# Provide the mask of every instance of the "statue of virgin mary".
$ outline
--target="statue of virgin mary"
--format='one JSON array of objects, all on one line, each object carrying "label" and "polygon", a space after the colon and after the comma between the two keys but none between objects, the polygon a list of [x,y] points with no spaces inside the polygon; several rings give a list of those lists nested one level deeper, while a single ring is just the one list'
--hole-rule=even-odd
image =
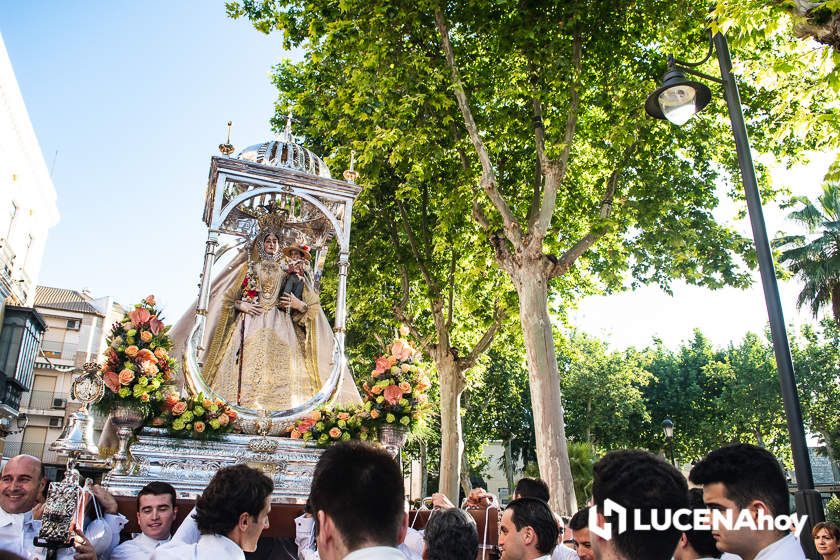
[{"label": "statue of virgin mary", "polygon": [[[206,348],[200,357],[204,382],[227,402],[256,410],[280,411],[297,407],[313,397],[329,378],[334,364],[332,329],[321,307],[319,297],[313,288],[309,263],[311,257],[308,246],[292,242],[281,248],[281,242],[289,239],[282,214],[270,214],[260,219],[260,231],[249,245],[241,251],[213,283],[208,307]],[[350,374],[345,372],[334,402],[341,404],[361,403],[361,399]]]}]

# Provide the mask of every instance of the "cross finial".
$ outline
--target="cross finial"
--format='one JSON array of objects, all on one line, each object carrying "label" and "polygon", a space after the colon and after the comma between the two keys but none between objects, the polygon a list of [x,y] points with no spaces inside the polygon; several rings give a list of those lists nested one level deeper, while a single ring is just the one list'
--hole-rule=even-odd
[{"label": "cross finial", "polygon": [[290,108],[287,117],[287,119],[284,131],[284,142],[292,142],[292,118],[293,118],[291,109]]}]

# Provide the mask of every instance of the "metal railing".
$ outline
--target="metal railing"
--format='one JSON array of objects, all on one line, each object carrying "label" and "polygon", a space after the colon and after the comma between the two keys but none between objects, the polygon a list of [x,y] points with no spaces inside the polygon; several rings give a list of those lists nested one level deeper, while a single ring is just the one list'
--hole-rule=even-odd
[{"label": "metal railing", "polygon": [[51,391],[46,391],[34,390],[23,394],[21,401],[21,407],[40,410],[62,410],[66,408],[68,395],[62,393]]}]

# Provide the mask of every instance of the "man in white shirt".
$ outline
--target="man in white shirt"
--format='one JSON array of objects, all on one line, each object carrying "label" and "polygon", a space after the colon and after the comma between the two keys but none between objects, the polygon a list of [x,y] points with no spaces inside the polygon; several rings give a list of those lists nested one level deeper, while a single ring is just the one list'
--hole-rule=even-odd
[{"label": "man in white shirt", "polygon": [[557,543],[559,530],[553,515],[546,502],[536,498],[520,498],[509,503],[502,516],[499,527],[498,545],[501,552],[501,560],[550,560],[552,552]]},{"label": "man in white shirt", "polygon": [[[688,487],[684,476],[675,468],[660,457],[642,450],[622,450],[608,453],[594,464],[592,490],[594,506],[590,510],[591,516],[588,525],[595,560],[670,560],[682,533],[672,524],[657,524],[655,520],[668,519],[668,513],[688,508]],[[617,515],[605,507],[608,499],[626,509],[627,530],[621,531]],[[607,539],[605,533],[611,533]]]},{"label": "man in white shirt", "polygon": [[324,451],[315,468],[309,499],[316,525],[318,554],[322,560],[406,560],[405,555],[396,548],[403,541],[406,533],[408,517],[404,507],[404,488],[402,474],[396,462],[384,449],[362,442],[351,441],[333,445]]},{"label": "man in white shirt", "polygon": [[425,543],[422,556],[423,560],[475,560],[478,549],[478,535],[475,520],[463,510],[452,508],[432,511],[426,525],[423,536]]},{"label": "man in white shirt", "polygon": [[[543,480],[536,478],[523,477],[516,484],[513,495],[514,500],[522,498],[536,498],[544,501],[548,503],[550,499],[550,490],[547,484]],[[562,543],[562,539],[558,535],[558,542],[551,554],[552,560],[577,560],[578,556],[572,548],[567,547]],[[561,535],[565,529],[561,519],[554,513],[555,522],[558,524],[558,530]]]},{"label": "man in white shirt", "polygon": [[[35,546],[33,542],[41,528],[41,521],[33,517],[33,510],[47,483],[41,462],[38,458],[27,455],[19,455],[8,460],[0,476],[0,550],[12,552],[24,558],[43,559],[46,555],[46,550]],[[120,530],[125,523],[125,517],[117,515],[115,499],[100,487],[95,487],[95,492],[106,514],[104,521],[109,530],[103,536],[108,542],[96,543],[105,558],[118,541]],[[74,545],[58,550],[59,559],[97,560],[97,553],[93,544],[81,533],[76,536]]]},{"label": "man in white shirt", "polygon": [[176,497],[176,491],[170,484],[159,481],[148,483],[138,494],[137,501],[137,519],[141,532],[132,539],[122,543],[111,552],[111,560],[147,560],[154,550],[171,539],[171,528],[177,514]]},{"label": "man in white shirt", "polygon": [[268,527],[268,516],[271,508],[272,480],[260,471],[244,465],[236,465],[219,469],[196,502],[195,523],[201,535],[197,543],[188,543],[175,539],[156,548],[151,556],[151,560],[245,560],[244,552],[255,552],[261,532]]},{"label": "man in white shirt", "polygon": [[580,560],[596,560],[592,546],[591,538],[588,526],[589,508],[584,508],[575,513],[571,518],[568,525],[571,532],[573,546],[576,553]]},{"label": "man in white shirt", "polygon": [[718,522],[716,527],[713,519],[712,534],[720,551],[739,555],[744,560],[805,560],[804,552],[793,534],[762,526],[758,522],[759,516],[774,516],[790,515],[788,490],[784,472],[775,457],[767,450],[748,444],[733,444],[714,450],[692,468],[689,477],[692,482],[703,486],[703,499],[708,509],[721,511],[731,516],[734,524],[745,509],[757,528],[744,527],[728,529]]}]

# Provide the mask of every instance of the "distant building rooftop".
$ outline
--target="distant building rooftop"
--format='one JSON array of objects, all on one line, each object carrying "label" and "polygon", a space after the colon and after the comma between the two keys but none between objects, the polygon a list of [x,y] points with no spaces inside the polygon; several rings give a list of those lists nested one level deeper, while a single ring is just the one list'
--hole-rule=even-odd
[{"label": "distant building rooftop", "polygon": [[49,287],[37,285],[34,306],[38,307],[89,314],[94,314],[101,317],[105,315],[91,304],[89,297],[75,290]]}]

